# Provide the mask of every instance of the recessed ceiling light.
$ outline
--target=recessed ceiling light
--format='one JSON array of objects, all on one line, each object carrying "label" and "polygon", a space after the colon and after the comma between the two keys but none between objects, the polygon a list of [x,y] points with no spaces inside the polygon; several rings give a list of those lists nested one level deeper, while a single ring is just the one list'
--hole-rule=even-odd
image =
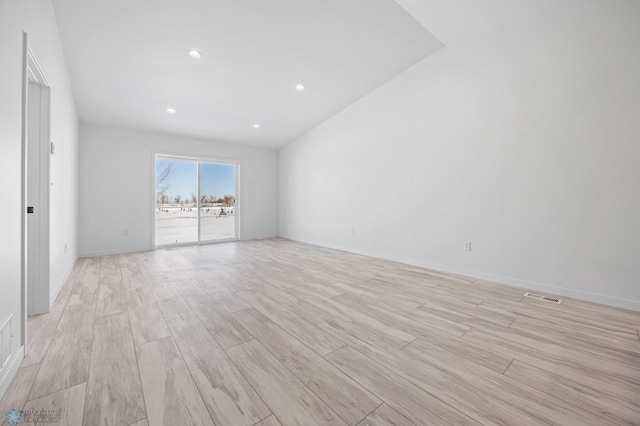
[{"label": "recessed ceiling light", "polygon": [[296,90],[299,91],[303,91],[305,88],[303,84],[300,83],[296,85]]},{"label": "recessed ceiling light", "polygon": [[254,130],[255,129],[259,129],[260,128],[260,124],[256,123],[253,125]]},{"label": "recessed ceiling light", "polygon": [[176,110],[174,108],[170,107],[166,109],[166,112],[170,114],[175,114],[176,112]]},{"label": "recessed ceiling light", "polygon": [[188,53],[191,58],[196,59],[200,59],[202,55],[200,54],[202,53],[197,50],[190,50]]}]

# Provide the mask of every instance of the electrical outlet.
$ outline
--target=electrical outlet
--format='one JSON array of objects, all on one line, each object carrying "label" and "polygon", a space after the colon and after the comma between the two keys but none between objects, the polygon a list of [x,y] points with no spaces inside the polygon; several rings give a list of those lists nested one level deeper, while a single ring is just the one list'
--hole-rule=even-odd
[{"label": "electrical outlet", "polygon": [[471,242],[469,241],[465,241],[464,244],[464,251],[471,251]]},{"label": "electrical outlet", "polygon": [[128,229],[123,229],[123,236],[128,236]]}]

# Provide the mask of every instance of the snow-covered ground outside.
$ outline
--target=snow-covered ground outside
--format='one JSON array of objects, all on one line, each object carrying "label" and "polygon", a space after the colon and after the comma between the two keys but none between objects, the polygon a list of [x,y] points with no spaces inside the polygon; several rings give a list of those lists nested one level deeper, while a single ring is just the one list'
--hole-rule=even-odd
[{"label": "snow-covered ground outside", "polygon": [[[161,245],[181,243],[197,242],[198,222],[197,217],[198,215],[197,208],[181,207],[156,208],[156,245]],[[227,215],[220,216],[221,207],[218,206],[214,207],[203,207],[201,210],[201,241],[213,241],[223,239],[235,238],[235,209],[232,207],[224,208]]]}]

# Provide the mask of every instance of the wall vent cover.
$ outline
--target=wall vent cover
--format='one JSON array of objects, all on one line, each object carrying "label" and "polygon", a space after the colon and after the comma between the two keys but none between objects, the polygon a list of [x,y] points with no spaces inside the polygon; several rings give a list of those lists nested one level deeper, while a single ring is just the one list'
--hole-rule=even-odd
[{"label": "wall vent cover", "polygon": [[528,292],[523,295],[526,297],[532,298],[549,302],[557,304],[559,304],[563,301],[560,299],[551,297]]}]

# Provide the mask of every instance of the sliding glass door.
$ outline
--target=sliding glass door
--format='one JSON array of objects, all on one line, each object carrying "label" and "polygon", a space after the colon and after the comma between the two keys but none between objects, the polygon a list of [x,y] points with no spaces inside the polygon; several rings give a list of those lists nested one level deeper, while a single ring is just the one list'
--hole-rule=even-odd
[{"label": "sliding glass door", "polygon": [[155,160],[156,179],[155,192],[155,241],[157,246],[233,240],[236,238],[237,216],[236,188],[236,164],[207,161],[202,160],[158,155]]}]

